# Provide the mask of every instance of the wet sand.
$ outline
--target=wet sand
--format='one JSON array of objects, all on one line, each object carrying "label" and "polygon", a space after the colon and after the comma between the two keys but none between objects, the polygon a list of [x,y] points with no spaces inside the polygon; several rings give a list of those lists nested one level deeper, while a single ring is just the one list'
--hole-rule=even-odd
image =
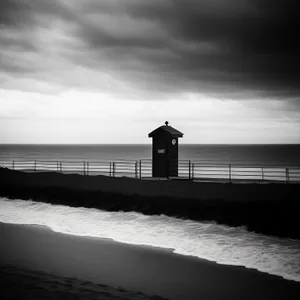
[{"label": "wet sand", "polygon": [[[122,292],[131,294],[118,294],[121,299],[137,299],[138,292],[149,295],[156,295],[170,299],[178,300],[219,299],[299,299],[300,291],[300,283],[286,280],[279,277],[240,267],[222,265],[192,257],[177,255],[168,250],[156,248],[118,243],[111,240],[67,235],[54,232],[42,226],[14,225],[0,223],[0,266],[3,273],[8,272],[11,279],[23,276],[21,271],[13,272],[11,268],[17,267],[17,269],[38,272],[47,272],[44,276],[34,275],[38,278],[57,276],[61,278],[73,278],[67,291],[76,294],[77,281],[88,282],[87,289],[94,289],[96,284],[100,290],[106,287],[112,292]],[[98,299],[110,299],[100,297],[100,291]],[[157,299],[148,297],[140,299]],[[0,293],[8,290],[3,288]],[[63,286],[67,282],[63,279]],[[14,288],[18,288],[17,281]],[[44,294],[48,293],[46,287]]]}]

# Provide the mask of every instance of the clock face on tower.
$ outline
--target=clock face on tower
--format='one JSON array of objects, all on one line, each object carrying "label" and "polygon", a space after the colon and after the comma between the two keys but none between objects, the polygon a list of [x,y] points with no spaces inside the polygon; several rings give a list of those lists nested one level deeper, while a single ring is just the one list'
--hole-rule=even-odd
[{"label": "clock face on tower", "polygon": [[176,143],[176,139],[172,139],[172,144],[175,145]]}]

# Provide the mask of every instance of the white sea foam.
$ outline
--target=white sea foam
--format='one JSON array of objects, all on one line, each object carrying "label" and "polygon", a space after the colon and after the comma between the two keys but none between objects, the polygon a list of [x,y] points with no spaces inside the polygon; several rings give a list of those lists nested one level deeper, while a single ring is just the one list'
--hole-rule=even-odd
[{"label": "white sea foam", "polygon": [[109,238],[119,242],[142,245],[147,245],[164,248],[172,249],[178,254],[194,256],[223,264],[244,266],[248,268],[253,268],[266,273],[277,275],[289,280],[300,281],[300,240],[282,239],[249,232],[243,228],[236,228],[209,223],[178,219],[163,215],[149,216],[133,212],[108,212],[95,209],[79,208],[20,200],[10,200],[0,197],[0,222],[19,224],[34,224],[46,226],[57,232],[82,236]]}]

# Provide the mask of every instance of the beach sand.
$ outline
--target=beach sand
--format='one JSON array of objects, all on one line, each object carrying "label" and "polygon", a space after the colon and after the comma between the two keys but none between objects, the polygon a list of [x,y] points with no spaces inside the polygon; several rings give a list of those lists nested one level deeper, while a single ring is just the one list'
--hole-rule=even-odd
[{"label": "beach sand", "polygon": [[[107,239],[74,236],[54,232],[45,227],[24,225],[16,225],[0,223],[0,274],[4,276],[5,280],[0,282],[15,282],[14,288],[9,284],[5,284],[0,293],[7,296],[13,291],[23,293],[22,289],[26,287],[29,300],[30,292],[34,293],[34,287],[29,288],[30,283],[36,287],[44,281],[51,282],[55,281],[54,288],[64,299],[73,299],[72,295],[76,294],[80,300],[81,291],[78,286],[85,286],[84,294],[94,295],[98,299],[109,299],[110,294],[115,295],[113,299],[161,299],[140,294],[155,295],[174,300],[223,299],[299,299],[300,291],[300,283],[286,280],[279,277],[240,267],[222,265],[192,257],[174,254],[170,250],[143,246],[138,246],[120,243]],[[39,288],[39,299],[43,299],[42,294],[48,295],[49,285]],[[64,279],[56,280],[57,276]],[[60,287],[59,280],[64,288]],[[67,293],[72,294],[68,298]],[[85,290],[91,289],[90,293]],[[104,290],[105,295],[101,296]]]}]

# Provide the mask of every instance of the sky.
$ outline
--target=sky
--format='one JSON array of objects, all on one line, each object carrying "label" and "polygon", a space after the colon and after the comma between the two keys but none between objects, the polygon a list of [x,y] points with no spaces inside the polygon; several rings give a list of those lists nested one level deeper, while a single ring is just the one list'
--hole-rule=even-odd
[{"label": "sky", "polygon": [[181,143],[214,144],[300,143],[300,47],[297,41],[300,29],[295,0],[77,0],[0,0],[0,143],[151,143],[147,134],[168,120],[170,125],[184,133]]}]

